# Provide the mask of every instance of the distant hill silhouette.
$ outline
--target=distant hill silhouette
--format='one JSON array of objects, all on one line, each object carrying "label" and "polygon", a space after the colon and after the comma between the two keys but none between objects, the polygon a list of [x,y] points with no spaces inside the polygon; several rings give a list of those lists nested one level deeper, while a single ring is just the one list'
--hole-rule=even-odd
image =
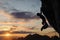
[{"label": "distant hill silhouette", "polygon": [[43,36],[36,34],[32,35],[27,35],[29,36],[25,37],[25,40],[49,40],[51,39],[47,36]]},{"label": "distant hill silhouette", "polygon": [[[50,38],[50,37],[45,35],[45,36],[40,35],[36,34],[31,35],[30,33],[29,35],[28,35],[25,37],[12,37],[12,40],[60,40],[60,38],[56,36],[54,36]],[[4,39],[1,37],[0,37],[0,40]]]},{"label": "distant hill silhouette", "polygon": [[25,37],[25,40],[60,40],[60,38],[56,36],[55,36],[51,38],[47,36],[43,36],[36,34],[32,35],[29,35]]}]

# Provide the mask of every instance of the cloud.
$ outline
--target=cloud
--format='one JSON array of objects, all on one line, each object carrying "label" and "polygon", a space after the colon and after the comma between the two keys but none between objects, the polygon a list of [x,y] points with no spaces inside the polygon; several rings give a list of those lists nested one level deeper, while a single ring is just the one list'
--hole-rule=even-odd
[{"label": "cloud", "polygon": [[9,21],[12,19],[12,16],[7,12],[3,10],[0,10],[0,22]]},{"label": "cloud", "polygon": [[[3,9],[10,12],[17,11],[17,10],[20,11],[27,11],[34,12],[35,15],[36,13],[41,11],[40,10],[41,5],[39,4],[41,4],[40,0],[0,0],[0,9]],[[17,6],[17,4],[18,4],[18,5]],[[14,10],[13,11],[13,9],[14,9]]]},{"label": "cloud", "polygon": [[35,15],[33,14],[35,13],[29,12],[12,12],[11,15],[12,15],[16,18],[21,18],[26,19],[30,19],[39,18]]}]

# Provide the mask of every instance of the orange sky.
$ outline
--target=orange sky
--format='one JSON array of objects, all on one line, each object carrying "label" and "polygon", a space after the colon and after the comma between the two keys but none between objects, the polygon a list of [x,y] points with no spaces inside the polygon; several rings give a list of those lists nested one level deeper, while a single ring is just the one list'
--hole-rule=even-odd
[{"label": "orange sky", "polygon": [[[31,19],[27,21],[26,21],[23,19],[17,19],[10,15],[11,14],[6,14],[9,13],[2,10],[0,10],[0,15],[1,15],[3,15],[1,16],[0,17],[1,17],[1,19],[0,20],[0,31],[5,30],[6,31],[11,29],[12,28],[14,29],[11,31],[23,31],[21,30],[26,31],[35,32],[40,34],[43,33],[53,32],[55,30],[52,28],[48,28],[42,31],[40,30],[42,26],[41,22],[43,21],[40,19]],[[7,20],[3,21],[2,21],[6,16]],[[15,22],[16,20],[20,20],[20,22]],[[4,18],[2,18],[2,17],[4,16]],[[13,20],[12,22],[10,21]],[[13,27],[14,26],[16,27]],[[35,28],[32,28],[33,27]]]}]

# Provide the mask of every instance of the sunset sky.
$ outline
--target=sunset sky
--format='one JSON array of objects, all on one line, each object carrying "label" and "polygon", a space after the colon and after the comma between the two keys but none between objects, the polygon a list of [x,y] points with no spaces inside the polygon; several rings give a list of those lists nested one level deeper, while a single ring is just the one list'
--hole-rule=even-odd
[{"label": "sunset sky", "polygon": [[[39,32],[40,33],[41,32],[41,27],[42,27],[42,25],[41,22],[43,21],[35,14],[40,12],[41,2],[40,0],[0,0],[0,31],[7,31],[7,30],[11,30],[11,29],[17,30],[17,31],[30,31],[30,32],[33,31],[33,32]],[[53,30],[54,31],[54,29],[53,28],[47,28],[48,29],[43,31],[45,33],[45,32],[49,32]],[[49,31],[46,31],[49,30]],[[13,26],[15,26],[13,27]],[[33,18],[33,19],[32,18]],[[40,31],[40,32],[39,31]]]},{"label": "sunset sky", "polygon": [[[40,0],[0,0],[0,9],[2,9],[10,12],[15,11],[25,11],[32,12],[36,14],[38,12],[40,12],[41,3]],[[15,10],[14,11],[14,9],[15,9]]]},{"label": "sunset sky", "polygon": [[[31,25],[32,26],[32,22],[34,24],[34,26],[39,24],[37,24],[37,20],[33,19],[33,20],[29,20],[29,21],[27,20],[26,22],[24,18],[27,17],[29,18],[29,17],[32,17],[35,16],[37,12],[37,13],[40,12],[41,3],[40,0],[0,0],[0,22],[6,22],[6,21],[9,21],[10,22],[10,21],[18,21],[21,22],[20,24],[20,27],[21,25],[28,25],[28,26]],[[24,16],[22,15],[23,13],[19,14],[22,15],[23,19],[17,19],[14,16],[13,17],[10,14],[14,12],[27,12],[27,13],[24,13],[24,15],[27,15],[27,16]],[[0,25],[2,25],[2,23],[0,23]],[[8,23],[4,25],[8,25]],[[29,14],[29,12],[32,12]],[[24,22],[21,21],[24,20]],[[30,23],[28,23],[30,21]],[[34,22],[36,22],[35,24]],[[28,17],[28,16],[30,16]],[[21,17],[20,17],[21,18]]]}]

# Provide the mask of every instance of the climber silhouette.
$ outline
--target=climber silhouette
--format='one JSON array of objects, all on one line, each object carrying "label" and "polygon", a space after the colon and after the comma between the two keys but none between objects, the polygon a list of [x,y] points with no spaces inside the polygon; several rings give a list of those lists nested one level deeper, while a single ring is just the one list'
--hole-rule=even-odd
[{"label": "climber silhouette", "polygon": [[[60,34],[60,18],[59,20],[60,14],[60,8],[59,4],[60,6],[60,1],[58,0],[41,0],[42,4],[41,9],[41,14],[42,12],[47,19],[49,23],[55,30],[57,32]],[[44,25],[42,31],[45,27]],[[42,19],[43,20],[44,20],[43,16]],[[40,14],[39,16],[41,16]],[[46,28],[47,28],[48,27],[46,27]]]}]

